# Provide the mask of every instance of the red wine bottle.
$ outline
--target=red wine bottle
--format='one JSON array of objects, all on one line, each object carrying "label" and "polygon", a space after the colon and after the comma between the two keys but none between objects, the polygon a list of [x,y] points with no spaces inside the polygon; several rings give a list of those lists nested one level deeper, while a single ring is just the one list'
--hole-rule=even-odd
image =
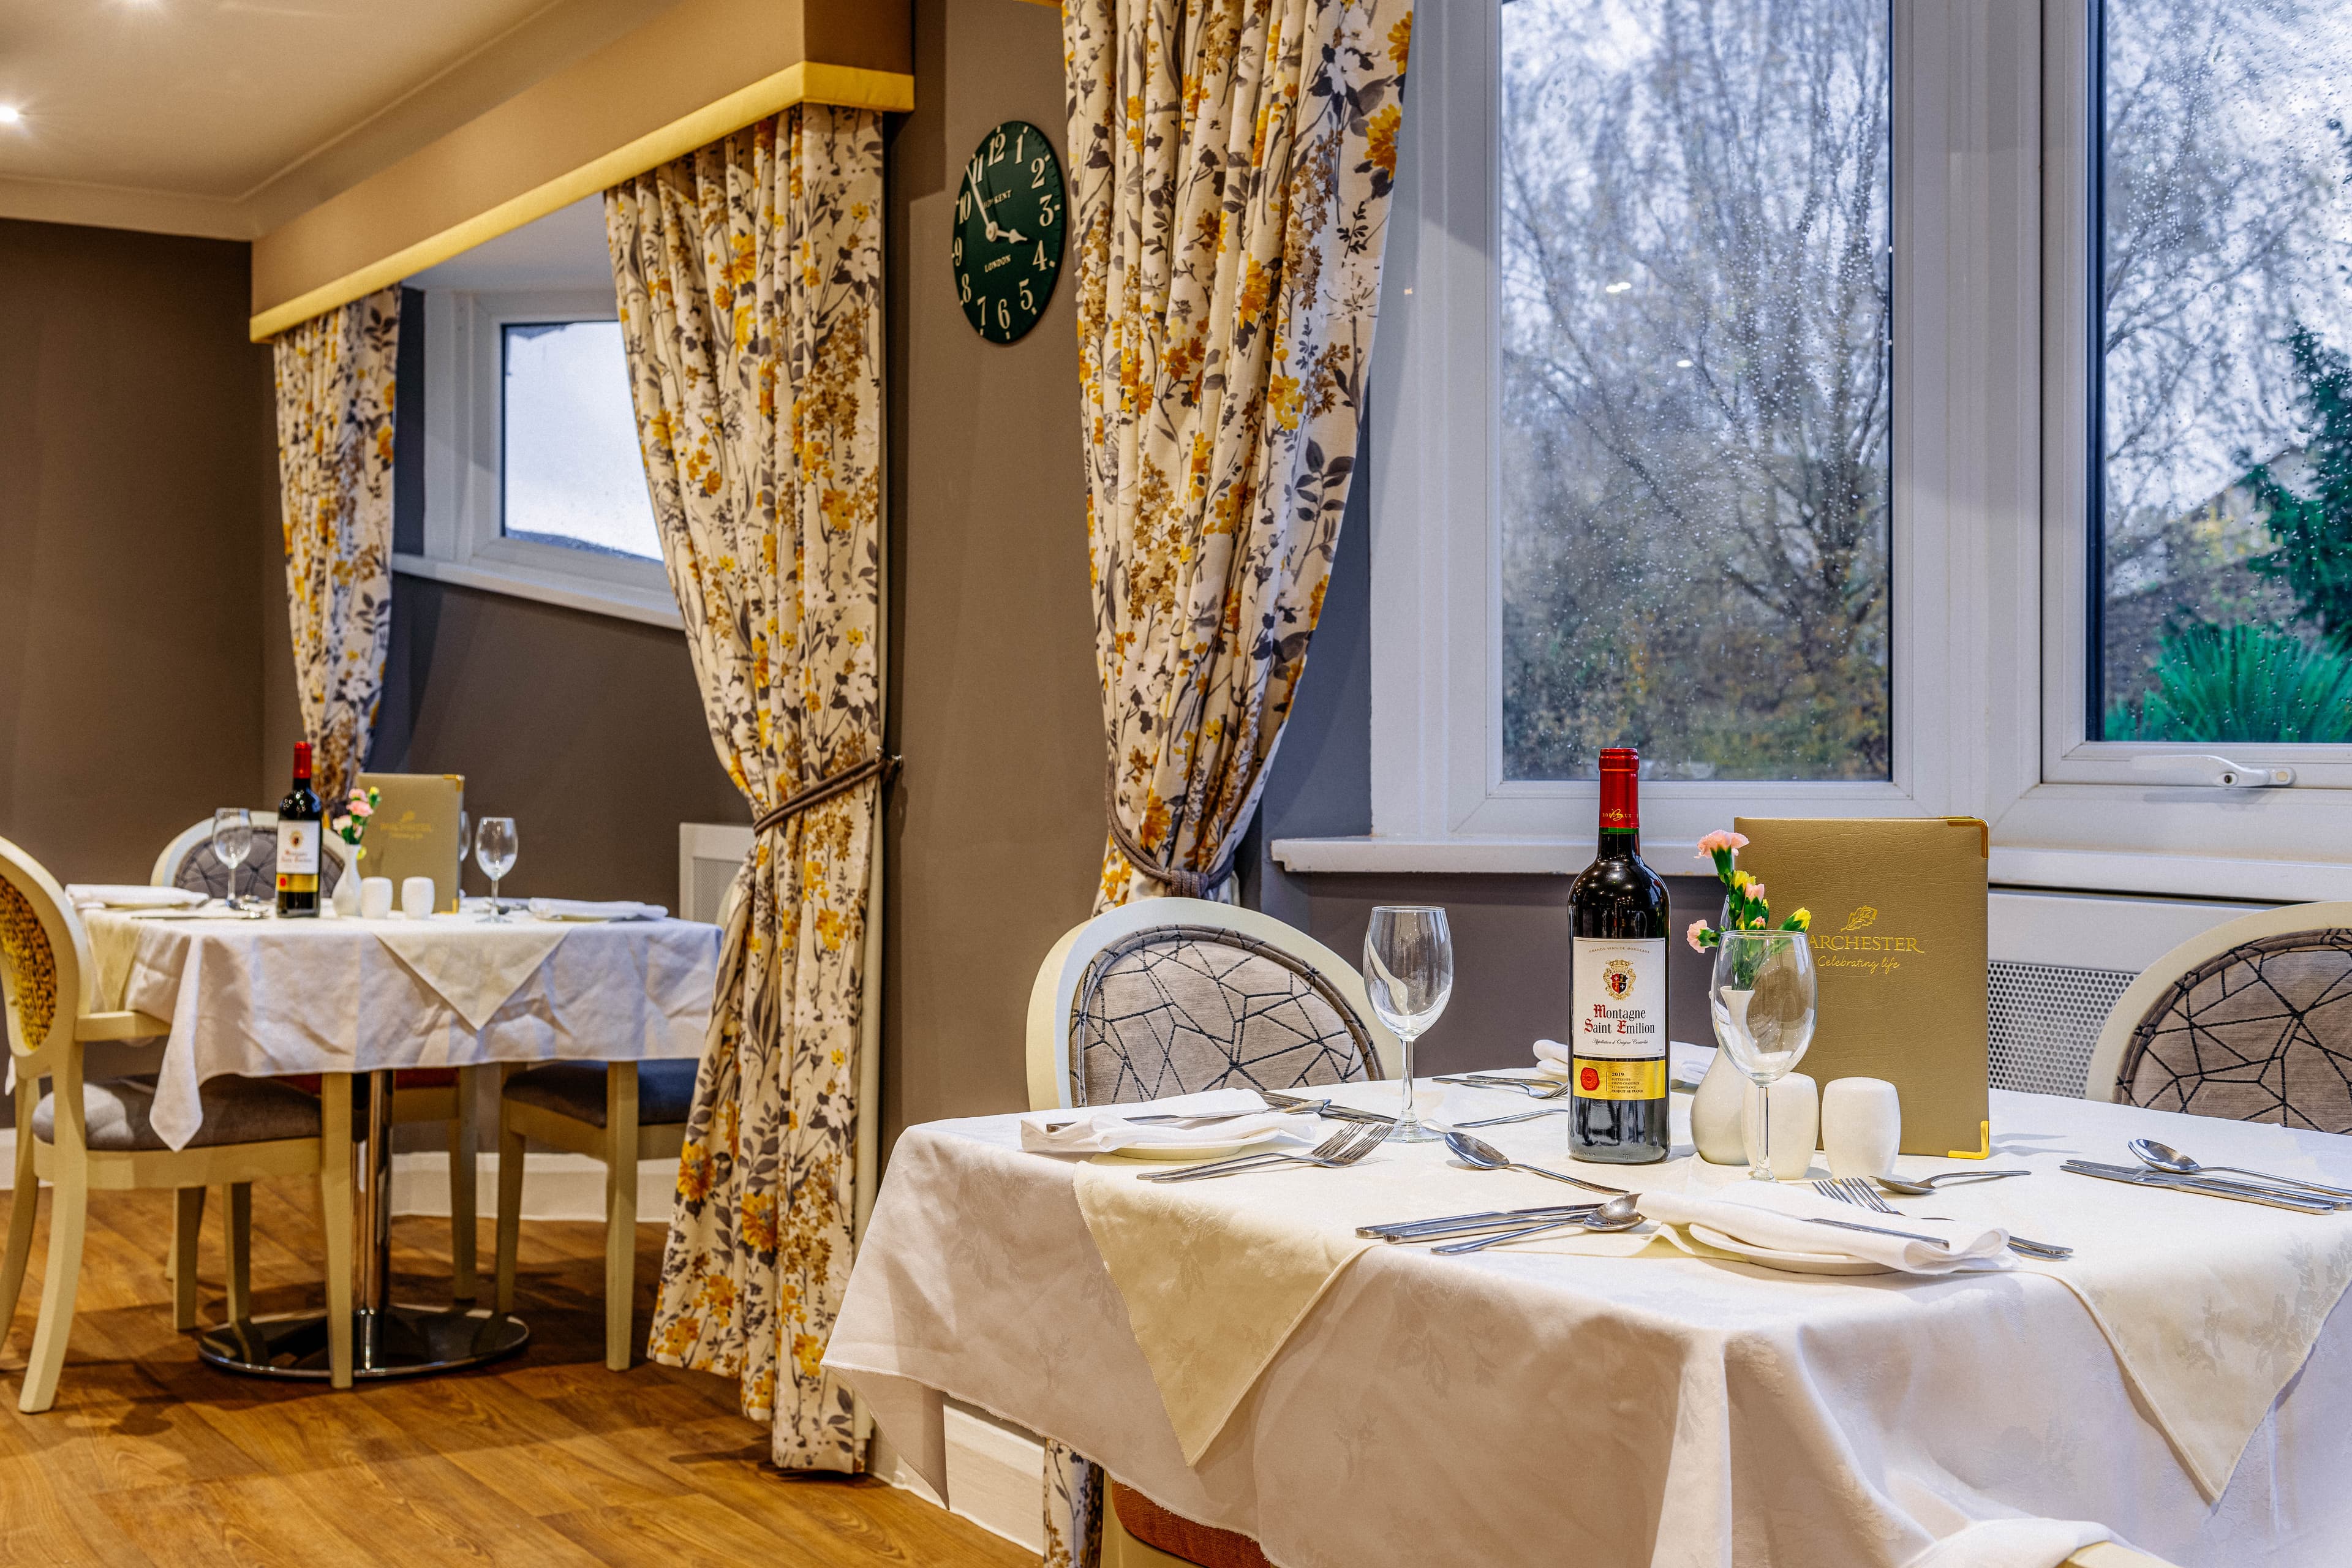
[{"label": "red wine bottle", "polygon": [[313,790],[311,746],[306,742],[295,745],[292,785],[279,805],[277,832],[277,913],[290,917],[315,917],[318,911],[321,877],[322,836],[320,802]]},{"label": "red wine bottle", "polygon": [[1599,838],[1596,858],[1571,885],[1570,1089],[1570,1142],[1575,1158],[1638,1164],[1664,1159],[1669,1152],[1668,1115],[1667,948],[1669,912],[1666,887],[1640,857],[1637,784],[1639,757],[1633,749],[1609,749],[1601,752]]}]

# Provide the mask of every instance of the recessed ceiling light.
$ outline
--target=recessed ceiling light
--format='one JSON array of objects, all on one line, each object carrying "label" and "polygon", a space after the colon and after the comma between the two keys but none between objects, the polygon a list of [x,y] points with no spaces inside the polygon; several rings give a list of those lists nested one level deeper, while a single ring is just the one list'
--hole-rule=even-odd
[{"label": "recessed ceiling light", "polygon": [[22,110],[15,105],[0,104],[0,124],[17,124],[23,120]]}]

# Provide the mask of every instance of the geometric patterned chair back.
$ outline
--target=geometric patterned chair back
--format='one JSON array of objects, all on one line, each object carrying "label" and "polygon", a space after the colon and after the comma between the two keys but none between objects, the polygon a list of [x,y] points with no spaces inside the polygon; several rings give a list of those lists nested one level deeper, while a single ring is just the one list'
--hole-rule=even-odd
[{"label": "geometric patterned chair back", "polygon": [[[255,826],[251,830],[251,845],[247,856],[236,868],[236,893],[240,898],[274,900],[276,889],[277,833],[273,826]],[[228,874],[207,839],[199,839],[173,870],[173,886],[216,898],[228,896]],[[332,894],[344,869],[341,856],[322,843],[319,858],[322,891]]]},{"label": "geometric patterned chair back", "polygon": [[1139,930],[1103,948],[1089,964],[1073,997],[1070,1038],[1071,1103],[1081,1106],[1126,1103],[1225,1087],[1278,1090],[1368,1079],[1373,1053],[1370,1037],[1355,1012],[1324,977],[1292,955],[1233,930],[1179,924]]},{"label": "geometric patterned chair back", "polygon": [[2247,941],[2194,966],[2172,984],[2135,1026],[2121,1058],[2116,1086],[2116,1102],[2240,1121],[2265,1122],[2339,1133],[2352,1132],[2352,930],[2307,930]]}]

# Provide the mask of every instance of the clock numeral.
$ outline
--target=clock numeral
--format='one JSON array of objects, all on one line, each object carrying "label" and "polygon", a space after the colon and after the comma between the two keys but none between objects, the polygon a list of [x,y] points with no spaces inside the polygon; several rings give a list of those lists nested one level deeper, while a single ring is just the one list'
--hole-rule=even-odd
[{"label": "clock numeral", "polygon": [[951,239],[951,265],[960,268],[962,260],[963,241],[960,232]]},{"label": "clock numeral", "polygon": [[1029,281],[1025,279],[1019,281],[1018,286],[1024,311],[1034,311],[1036,308],[1033,296]]},{"label": "clock numeral", "polygon": [[958,193],[957,203],[957,220],[960,225],[970,220],[970,196],[967,191]]},{"label": "clock numeral", "polygon": [[968,304],[971,301],[971,281],[968,274],[959,274],[960,292],[960,303]]},{"label": "clock numeral", "polygon": [[1027,128],[1024,123],[1016,141],[1014,154],[1014,160],[1017,164],[1023,158],[1025,146],[1025,132]]},{"label": "clock numeral", "polygon": [[1041,199],[1039,210],[1040,214],[1039,222],[1043,226],[1052,226],[1059,221],[1059,213],[1054,195],[1049,194]]},{"label": "clock numeral", "polygon": [[1001,130],[991,136],[989,162],[991,165],[1003,161],[1004,140]]},{"label": "clock numeral", "polygon": [[1010,330],[1011,321],[1008,302],[1000,299],[997,302],[997,313],[1000,329]]},{"label": "clock numeral", "polygon": [[1048,160],[1042,156],[1038,159],[1032,161],[1033,178],[1030,189],[1043,188],[1045,182],[1045,174]]},{"label": "clock numeral", "polygon": [[1036,242],[1036,247],[1034,264],[1034,268],[1040,270],[1045,269],[1048,265],[1046,251],[1042,240]]}]

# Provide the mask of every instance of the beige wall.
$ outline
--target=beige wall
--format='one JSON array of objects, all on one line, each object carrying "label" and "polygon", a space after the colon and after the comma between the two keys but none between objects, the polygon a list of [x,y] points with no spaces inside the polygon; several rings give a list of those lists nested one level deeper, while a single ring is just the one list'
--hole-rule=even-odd
[{"label": "beige wall", "polygon": [[1021,1037],[1030,980],[1051,942],[1089,912],[1101,843],[1100,729],[1088,609],[1069,262],[1048,312],[1024,341],[1001,348],[978,339],[956,303],[946,254],[957,171],[984,132],[1006,118],[1027,118],[1062,145],[1066,124],[1056,12],[1011,0],[917,0],[915,112],[893,122],[888,154],[892,743],[906,758],[890,819],[884,1008],[885,1141],[911,1121],[1026,1108]]},{"label": "beige wall", "polygon": [[68,880],[142,880],[165,840],[219,805],[257,801],[263,784],[264,598],[278,551],[268,349],[247,342],[247,247],[243,244],[0,219],[0,829]]}]

